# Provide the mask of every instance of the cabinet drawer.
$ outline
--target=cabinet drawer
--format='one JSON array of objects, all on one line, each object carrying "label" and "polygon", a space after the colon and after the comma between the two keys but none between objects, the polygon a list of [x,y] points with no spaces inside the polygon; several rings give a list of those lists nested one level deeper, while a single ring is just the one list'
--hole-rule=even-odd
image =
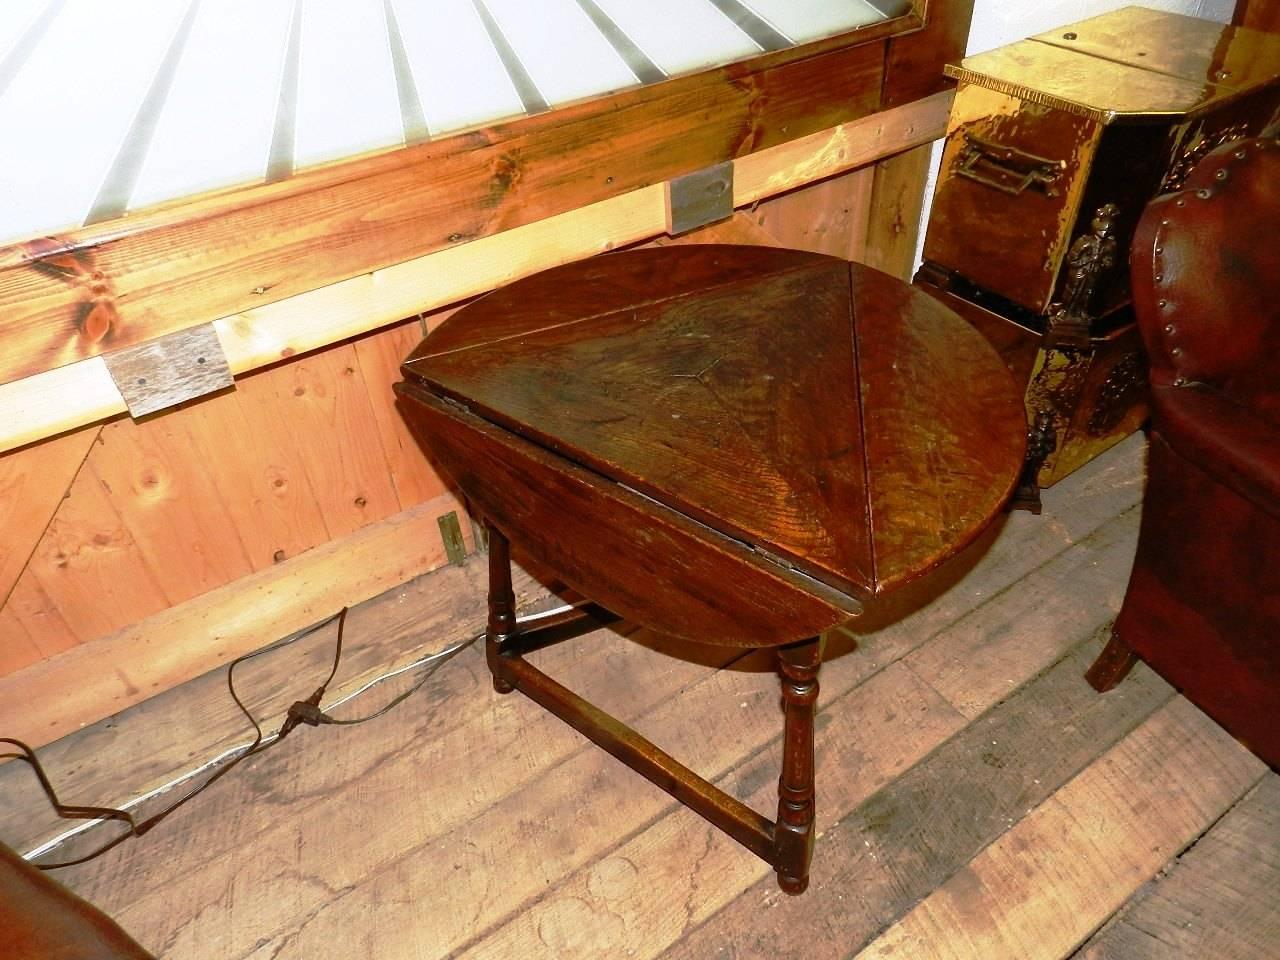
[{"label": "cabinet drawer", "polygon": [[975,283],[1039,314],[1047,310],[1103,127],[1097,120],[991,89],[962,83],[957,91],[936,189],[924,257],[962,274]]}]

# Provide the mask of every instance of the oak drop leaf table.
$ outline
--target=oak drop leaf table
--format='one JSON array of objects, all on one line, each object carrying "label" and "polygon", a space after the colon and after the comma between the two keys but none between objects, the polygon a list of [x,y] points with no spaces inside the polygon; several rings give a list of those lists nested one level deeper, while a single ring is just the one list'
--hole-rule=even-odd
[{"label": "oak drop leaf table", "polygon": [[[797,894],[807,886],[814,831],[813,721],[824,631],[853,617],[886,593],[917,579],[976,538],[1008,498],[1022,463],[1026,427],[1020,396],[998,355],[976,331],[926,294],[875,270],[828,256],[769,248],[706,245],[666,247],[601,256],[522,279],[462,309],[425,339],[404,363],[399,407],[418,438],[483,516],[490,531],[487,659],[498,692],[522,691],[774,866],[782,889]],[[686,641],[778,650],[784,717],[783,759],[776,824],[727,794],[525,661],[525,654],[620,618]],[[516,624],[511,586],[508,537],[592,602],[529,629]]]}]

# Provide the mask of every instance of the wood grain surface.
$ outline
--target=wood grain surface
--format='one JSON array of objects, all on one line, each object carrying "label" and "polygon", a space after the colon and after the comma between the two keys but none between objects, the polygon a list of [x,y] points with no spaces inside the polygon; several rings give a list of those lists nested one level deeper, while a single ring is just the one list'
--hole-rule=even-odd
[{"label": "wood grain surface", "polygon": [[1265,766],[1182,698],[1169,703],[984,850],[856,956],[876,959],[909,952],[923,958],[1059,957],[1074,950],[1148,878],[1209,827],[1263,776]]},{"label": "wood grain surface", "polygon": [[[226,695],[225,670],[215,669],[127,708],[112,717],[88,723],[74,735],[51,742],[39,751],[43,762],[57,772],[60,788],[69,796],[95,796],[114,806],[186,777],[193,768],[215,760],[228,748],[251,739],[252,733],[242,713]],[[349,611],[341,670],[329,690],[331,699],[339,699],[389,669],[396,669],[466,638],[483,613],[484,557],[472,557],[462,566],[447,566],[397,585]],[[298,676],[315,677],[317,687],[332,663],[336,632],[330,628],[259,660],[238,675],[238,691],[266,729],[276,730],[285,717]],[[0,836],[17,849],[29,850],[61,832],[65,826],[43,815],[33,816],[26,792],[35,785],[22,765],[0,764]],[[522,613],[547,604],[547,589],[518,567],[514,585]],[[123,743],[146,743],[156,726],[168,731],[122,778],[116,748]],[[334,612],[320,604],[308,614],[317,620]]]},{"label": "wood grain surface", "polygon": [[[77,474],[19,581],[31,578],[52,601],[60,617],[79,642],[108,633],[121,624],[149,616],[167,607],[169,600],[157,570],[153,569],[107,489],[93,469],[82,468]],[[40,621],[31,619],[29,628],[37,627]]]},{"label": "wood grain surface", "polygon": [[1280,886],[1280,777],[1273,775],[1265,777],[1164,873],[1143,888],[1109,924],[1091,938],[1080,953],[1080,960],[1141,960],[1171,956],[1210,956],[1232,960],[1266,956],[1275,950],[1280,927],[1274,896],[1267,896]]},{"label": "wood grain surface", "polygon": [[[744,545],[622,485],[599,483],[598,476],[409,383],[398,386],[404,415],[417,434],[429,440],[432,453],[487,520],[576,589],[616,613],[668,635],[688,640],[746,647],[771,646],[814,635],[860,612],[856,599],[769,562]],[[554,538],[541,535],[552,526],[558,531]],[[725,570],[734,570],[734,579],[725,580]]]},{"label": "wood grain surface", "polygon": [[781,246],[834,256],[866,263],[869,246],[885,239],[878,235],[873,239],[869,235],[869,218],[874,215],[871,194],[876,168],[869,166],[820,181],[806,188],[761,202],[752,208],[751,215],[761,228],[777,239]]},{"label": "wood grain surface", "polygon": [[[220,317],[215,324],[233,373],[241,374],[396,322],[414,313],[451,304],[539,270],[650,238],[664,231],[666,212],[662,184],[655,185],[370,272],[303,293]],[[883,156],[938,138],[944,132],[952,94],[948,91],[749,154],[735,161],[735,205],[740,206],[870,163]],[[123,412],[126,407],[100,357],[95,356],[0,384],[0,403],[23,414],[0,425],[0,449],[8,449]]]},{"label": "wood grain surface", "polygon": [[99,428],[87,428],[67,434],[26,450],[0,455],[0,536],[5,546],[0,558],[0,609],[4,604],[99,434]]},{"label": "wood grain surface", "polygon": [[916,267],[916,257],[925,192],[920,186],[927,180],[932,164],[932,145],[925,145],[910,149],[883,160],[875,166],[874,171],[864,255],[850,257],[905,281],[909,281]]},{"label": "wood grain surface", "polygon": [[[314,623],[344,604],[359,602],[446,562],[436,523],[440,514],[461,509],[454,498],[445,495],[375,524],[180,603],[168,604],[151,578],[127,586],[135,598],[103,576],[104,554],[123,553],[140,564],[137,548],[121,529],[101,531],[87,545],[72,537],[54,539],[70,567],[87,569],[75,580],[76,590],[95,591],[76,606],[53,605],[52,617],[66,617],[65,626],[77,641],[90,636],[94,642],[76,642],[59,654],[0,678],[0,730],[34,745],[45,744],[265,645],[263,635],[284,635]],[[108,614],[128,601],[130,612],[152,605],[150,616],[131,612],[123,627],[111,630]],[[58,572],[57,555],[35,564],[37,589]],[[42,622],[19,607],[16,612],[32,627]]]},{"label": "wood grain surface", "polygon": [[[1008,698],[985,712],[914,767],[867,798],[825,832],[820,843],[827,870],[813,896],[788,907],[785,919],[756,905],[770,893],[765,883],[758,883],[664,952],[666,958],[696,958],[721,948],[730,957],[791,955],[792,924],[803,924],[813,932],[806,942],[806,955],[814,959],[847,957],[964,865],[1032,807],[1046,799],[1105,748],[1121,738],[1172,696],[1170,688],[1148,671],[1125,697],[1100,701],[1078,680],[1097,644],[1090,637]],[[1045,729],[1061,730],[1052,750],[1042,749]]]},{"label": "wood grain surface", "polygon": [[[423,342],[405,363],[406,376],[466,406],[492,422],[744,542],[775,552],[806,573],[853,595],[885,592],[921,575],[969,543],[993,517],[1011,488],[1024,445],[1024,415],[1014,384],[994,350],[977,333],[932,299],[881,273],[820,255],[737,247],[689,247],[619,254],[551,271],[496,292],[460,312]],[[502,475],[467,470],[470,484],[495,486],[489,497],[502,497]]]},{"label": "wood grain surface", "polygon": [[[216,475],[188,451],[189,437],[181,417],[158,417],[139,423],[123,420],[105,426],[85,470],[102,488],[169,604],[178,603],[247,574],[253,569],[235,530],[234,503],[229,503],[216,483]],[[86,633],[81,639],[92,640],[96,634]]]},{"label": "wood grain surface", "polygon": [[3,553],[7,617],[20,621],[4,661],[10,673],[77,643],[93,642],[174,606],[442,495],[445,488],[395,415],[391,385],[399,359],[422,334],[416,317],[351,343],[242,378],[236,388],[142,421],[120,420],[0,456],[0,480],[14,495],[14,510],[1,520],[12,549]]},{"label": "wood grain surface", "polygon": [[0,250],[0,312],[5,316],[0,378],[4,382],[264,304],[615,196],[864,116],[878,109],[885,46],[871,31],[810,45],[515,121],[307,172],[282,181],[165,205],[135,216]]},{"label": "wood grain surface", "polygon": [[998,355],[982,336],[922,291],[873,270],[855,268],[852,273],[861,404],[868,471],[869,519],[874,540],[877,593],[893,590],[937,565],[973,540],[1005,503],[1015,479],[1009,466],[1021,464],[1025,445],[1025,415],[1019,393]]},{"label": "wood grain surface", "polygon": [[[716,246],[625,253],[524,282],[459,314],[424,343],[407,369],[487,418],[734,538],[780,553],[806,572],[856,596],[873,589],[871,543],[865,521],[864,465],[858,413],[847,265],[840,260],[784,251]],[[469,346],[451,350],[461,336]]]},{"label": "wood grain surface", "polygon": [[895,106],[933,94],[949,87],[946,79],[938,74],[936,64],[957,63],[964,56],[974,7],[974,0],[952,0],[948,2],[926,0],[924,7],[924,29],[893,38],[888,45],[882,101],[884,107]]},{"label": "wood grain surface", "polygon": [[[206,794],[195,808],[98,862],[59,875],[161,955],[223,960],[368,955],[399,957],[848,957],[869,945],[879,951],[929,913],[945,921],[893,955],[929,955],[941,945],[984,960],[1086,956],[1129,923],[1142,932],[1105,956],[1145,957],[1143,939],[1164,959],[1270,960],[1275,779],[1142,667],[1123,689],[1098,698],[1080,676],[1116,610],[1135,540],[1143,444],[1134,436],[1046,492],[1044,515],[1012,514],[988,549],[933,602],[867,627],[855,651],[843,633],[832,635],[817,733],[819,828],[813,885],[803,898],[782,898],[762,864],[530,703],[490,695],[481,655],[470,652],[438,675],[414,701],[382,720],[347,730],[305,731]],[[745,799],[770,803],[780,746],[775,677],[755,661],[676,660],[653,635],[604,633],[538,653],[539,663]],[[97,776],[127,789],[139,772],[182,763],[187,740],[214,752],[239,730],[217,672],[200,687],[178,690],[60,744],[49,762],[56,780],[95,770],[75,796],[92,800]],[[353,616],[352,648],[362,670],[412,644],[415,622],[441,641],[463,621],[482,623],[477,579],[447,568]],[[296,694],[289,680],[324,659],[319,649],[266,669],[252,701],[268,715]],[[1075,945],[1113,917],[1082,954]],[[155,730],[181,731],[154,744]]]}]

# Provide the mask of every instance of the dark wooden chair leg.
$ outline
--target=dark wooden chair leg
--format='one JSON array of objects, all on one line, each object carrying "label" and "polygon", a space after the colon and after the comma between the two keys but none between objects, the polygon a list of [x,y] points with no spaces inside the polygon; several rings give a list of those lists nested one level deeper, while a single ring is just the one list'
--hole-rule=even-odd
[{"label": "dark wooden chair leg", "polygon": [[779,801],[775,832],[775,865],[780,889],[789,894],[800,894],[807,888],[814,841],[815,801],[814,726],[815,706],[819,689],[817,678],[824,644],[821,637],[778,649],[784,716],[784,738],[782,771],[779,782]]},{"label": "dark wooden chair leg", "polygon": [[486,633],[486,660],[490,670],[495,691],[502,694],[511,693],[516,687],[506,676],[500,656],[503,644],[510,641],[517,632],[514,597],[511,577],[509,543],[506,537],[494,527],[487,525],[489,546],[489,566],[488,613]]},{"label": "dark wooden chair leg", "polygon": [[1138,660],[1137,656],[1120,638],[1113,629],[1109,642],[1085,675],[1087,681],[1098,692],[1106,692],[1118,684],[1127,674]]}]

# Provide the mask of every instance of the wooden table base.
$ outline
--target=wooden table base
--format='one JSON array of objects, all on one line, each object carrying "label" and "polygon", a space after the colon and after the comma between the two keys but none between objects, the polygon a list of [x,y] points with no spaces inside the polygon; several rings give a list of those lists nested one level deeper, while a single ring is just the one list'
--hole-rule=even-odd
[{"label": "wooden table base", "polygon": [[486,655],[496,691],[507,694],[517,689],[776,868],[780,889],[790,894],[801,894],[807,887],[814,835],[814,717],[823,644],[821,637],[778,648],[784,716],[784,745],[777,822],[773,822],[699,776],[622,723],[569,690],[524,660],[524,654],[591,632],[620,618],[593,603],[542,619],[534,627],[520,627],[515,618],[508,541],[500,531],[489,526],[489,583]]}]

